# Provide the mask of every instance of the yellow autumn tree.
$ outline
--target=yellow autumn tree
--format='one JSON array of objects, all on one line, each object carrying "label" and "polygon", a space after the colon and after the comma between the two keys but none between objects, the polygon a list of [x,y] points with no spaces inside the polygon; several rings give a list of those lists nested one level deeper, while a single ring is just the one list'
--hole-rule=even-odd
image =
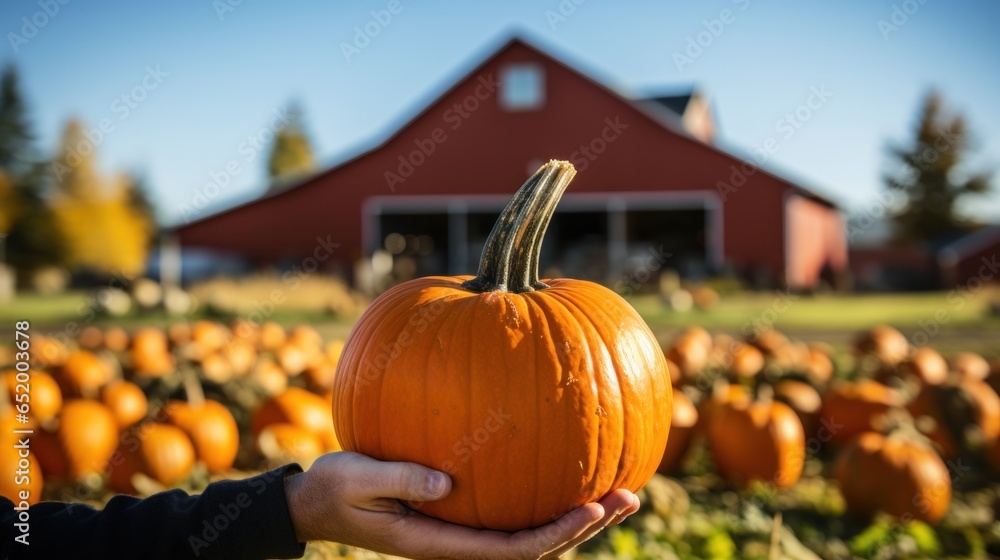
[{"label": "yellow autumn tree", "polygon": [[52,165],[52,172],[58,193],[53,203],[53,214],[67,242],[67,264],[72,267],[108,274],[136,275],[144,270],[149,242],[153,228],[146,215],[140,212],[130,203],[132,184],[126,176],[117,176],[109,180],[101,176],[96,167],[94,154],[97,149],[84,134],[84,127],[77,121],[71,121],[65,130],[59,152]]}]

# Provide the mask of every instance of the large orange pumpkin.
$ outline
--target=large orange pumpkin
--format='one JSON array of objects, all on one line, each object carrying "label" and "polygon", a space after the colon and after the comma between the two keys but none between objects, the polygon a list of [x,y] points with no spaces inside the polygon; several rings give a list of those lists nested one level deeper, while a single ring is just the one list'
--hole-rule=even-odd
[{"label": "large orange pumpkin", "polygon": [[821,411],[821,420],[829,432],[831,441],[837,444],[846,442],[856,436],[867,431],[880,431],[880,422],[891,409],[902,405],[902,400],[896,391],[887,386],[872,380],[865,379],[853,382],[845,382],[836,386],[825,394]]},{"label": "large orange pumpkin", "polygon": [[907,519],[916,519],[932,523],[941,519],[948,509],[951,496],[951,480],[947,467],[934,450],[916,440],[902,437],[896,433],[885,436],[872,431],[858,437],[840,451],[835,466],[835,474],[849,511],[863,519],[870,519],[878,510]]},{"label": "large orange pumpkin", "polygon": [[713,459],[720,475],[730,483],[742,487],[753,481],[771,483],[780,488],[786,488],[796,483],[801,475],[805,453],[805,436],[801,421],[792,409],[783,403],[766,399],[753,401],[748,405],[738,401],[724,404],[718,407],[708,425],[708,439]]},{"label": "large orange pumpkin", "polygon": [[986,383],[973,377],[964,377],[936,386],[925,386],[906,407],[915,418],[929,417],[935,421],[927,436],[938,446],[945,457],[957,457],[965,450],[979,451],[1000,436],[1000,396]]},{"label": "large orange pumpkin", "polygon": [[116,452],[109,469],[109,484],[115,491],[133,494],[137,493],[132,477],[137,473],[143,473],[164,486],[171,486],[190,476],[195,461],[195,451],[189,438],[181,428],[167,424],[146,423],[135,436],[137,441],[123,440]]},{"label": "large orange pumpkin", "polygon": [[454,489],[445,499],[420,505],[419,511],[457,524],[513,531],[543,524],[573,508],[598,499],[618,488],[637,490],[652,477],[664,453],[671,416],[671,386],[666,361],[652,332],[626,301],[602,285],[571,279],[539,280],[537,274],[542,237],[558,201],[575,172],[570,163],[552,161],[531,177],[501,214],[486,244],[477,277],[423,277],[394,287],[372,303],[351,332],[336,372],[333,406],[338,435],[344,448],[389,461],[411,461],[450,472]]}]

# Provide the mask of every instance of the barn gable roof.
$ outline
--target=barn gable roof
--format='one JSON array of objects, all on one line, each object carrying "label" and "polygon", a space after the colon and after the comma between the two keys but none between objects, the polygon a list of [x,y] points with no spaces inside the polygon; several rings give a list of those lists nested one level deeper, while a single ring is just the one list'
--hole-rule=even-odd
[{"label": "barn gable roof", "polygon": [[[175,226],[179,230],[210,219],[217,215],[264,202],[272,198],[283,196],[303,186],[318,180],[345,166],[352,164],[381,149],[400,135],[425,115],[435,109],[440,101],[469,81],[474,80],[481,71],[508,50],[517,47],[525,48],[537,56],[548,60],[579,76],[594,86],[613,96],[620,102],[630,106],[667,130],[704,148],[721,154],[742,165],[746,160],[713,144],[705,143],[687,131],[682,121],[684,112],[698,91],[694,89],[685,94],[644,98],[629,95],[622,90],[610,84],[610,80],[597,78],[581,69],[579,64],[571,64],[553,54],[552,50],[539,47],[519,33],[514,33],[497,48],[492,49],[489,55],[473,65],[456,80],[433,95],[430,101],[423,101],[419,108],[390,133],[360,152],[350,156],[313,175],[304,177],[279,189],[271,190],[256,198],[193,221]],[[793,193],[837,210],[839,206],[830,199],[760,167],[760,173],[770,176],[790,189]]]}]

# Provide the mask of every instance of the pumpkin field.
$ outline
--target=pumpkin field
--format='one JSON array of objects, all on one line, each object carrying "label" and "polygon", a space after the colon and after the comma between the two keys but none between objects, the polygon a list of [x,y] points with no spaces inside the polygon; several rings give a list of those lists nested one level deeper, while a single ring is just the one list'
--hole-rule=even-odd
[{"label": "pumpkin field", "polygon": [[[884,326],[853,332],[844,345],[790,337],[770,328],[742,338],[730,329],[657,328],[674,387],[672,427],[657,473],[639,492],[643,509],[620,525],[606,531],[574,552],[578,558],[976,558],[1000,554],[1000,362],[987,351],[939,351],[932,345],[915,347],[897,329]],[[212,480],[243,477],[293,460],[306,465],[319,454],[339,449],[331,417],[332,383],[345,341],[321,336],[315,327],[238,319],[228,321],[204,319],[155,327],[88,326],[68,343],[33,331],[31,347],[36,366],[30,370],[32,441],[33,497],[102,504],[115,492],[148,495],[173,486],[196,492]],[[330,543],[312,543],[307,550],[308,558],[373,557],[374,553]],[[18,371],[6,369],[2,434],[11,432]],[[0,362],[14,364],[14,347],[4,347]]]}]

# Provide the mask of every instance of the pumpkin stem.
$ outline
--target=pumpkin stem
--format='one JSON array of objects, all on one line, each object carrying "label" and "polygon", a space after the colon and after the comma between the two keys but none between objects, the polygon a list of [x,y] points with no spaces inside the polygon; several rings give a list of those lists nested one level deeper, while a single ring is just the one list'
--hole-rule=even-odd
[{"label": "pumpkin stem", "polygon": [[538,279],[538,264],[542,241],[560,198],[575,174],[575,169],[569,162],[552,160],[540,168],[517,192],[500,215],[485,244],[477,276],[462,284],[465,289],[481,293],[495,291],[519,293],[543,289],[548,287]]},{"label": "pumpkin stem", "polygon": [[200,382],[194,372],[187,370],[183,376],[183,385],[187,401],[192,408],[200,408],[204,405],[205,399],[204,392]]}]

